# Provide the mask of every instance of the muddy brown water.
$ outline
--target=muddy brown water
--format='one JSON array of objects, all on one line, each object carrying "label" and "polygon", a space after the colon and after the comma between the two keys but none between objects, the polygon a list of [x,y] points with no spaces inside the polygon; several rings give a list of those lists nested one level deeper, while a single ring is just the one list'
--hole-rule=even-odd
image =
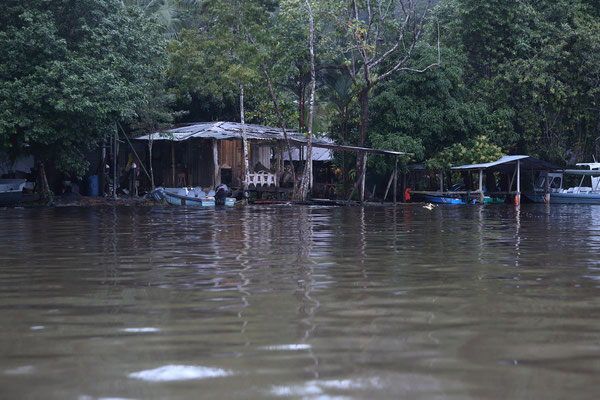
[{"label": "muddy brown water", "polygon": [[345,207],[275,206],[218,209],[109,207],[0,210],[0,399],[6,399],[377,399],[595,399],[600,397],[600,206],[441,206],[430,211],[418,205],[401,207]]}]

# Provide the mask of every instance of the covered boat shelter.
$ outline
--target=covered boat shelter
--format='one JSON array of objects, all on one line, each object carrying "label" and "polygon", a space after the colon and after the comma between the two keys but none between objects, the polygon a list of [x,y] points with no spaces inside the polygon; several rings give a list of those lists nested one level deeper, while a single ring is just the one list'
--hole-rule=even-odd
[{"label": "covered boat shelter", "polygon": [[[497,161],[486,163],[457,166],[451,168],[452,171],[469,173],[478,172],[478,189],[470,193],[477,195],[482,205],[484,201],[483,177],[485,172],[499,172],[507,174],[510,178],[506,190],[498,191],[488,191],[487,195],[499,195],[514,199],[515,204],[520,204],[521,198],[521,178],[522,170],[547,171],[555,170],[558,168],[549,163],[530,156],[522,155],[514,155],[510,156],[503,156]],[[545,192],[549,194],[549,189],[547,186]],[[453,193],[459,194],[457,191]]]},{"label": "covered boat shelter", "polygon": [[[241,187],[247,176],[249,180],[247,183],[250,190],[260,192],[273,192],[277,194],[289,190],[280,186],[285,169],[284,154],[286,146],[286,140],[282,129],[246,123],[245,128],[248,145],[249,171],[246,175],[242,142],[243,132],[241,123],[231,122],[200,122],[138,137],[137,140],[152,141],[160,145],[159,151],[163,159],[170,158],[169,165],[162,169],[162,184],[176,187],[187,186],[215,186],[221,183],[226,183],[235,189]],[[312,148],[391,155],[395,158],[395,166],[386,191],[386,196],[393,181],[393,198],[396,203],[397,164],[398,156],[410,154],[404,152],[339,145],[329,139],[312,137]],[[292,148],[296,148],[300,159],[305,158],[301,155],[306,153],[307,139],[303,134],[292,130],[286,132]],[[366,163],[361,176],[356,180],[355,189],[365,179]],[[274,159],[275,171],[270,168],[272,158]]]}]

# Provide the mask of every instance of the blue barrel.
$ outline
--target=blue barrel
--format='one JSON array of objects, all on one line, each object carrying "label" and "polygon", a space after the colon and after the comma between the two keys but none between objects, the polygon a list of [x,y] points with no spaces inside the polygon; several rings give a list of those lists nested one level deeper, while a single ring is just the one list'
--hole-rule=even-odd
[{"label": "blue barrel", "polygon": [[98,196],[99,194],[99,179],[98,175],[92,175],[87,177],[87,192],[89,196]]}]

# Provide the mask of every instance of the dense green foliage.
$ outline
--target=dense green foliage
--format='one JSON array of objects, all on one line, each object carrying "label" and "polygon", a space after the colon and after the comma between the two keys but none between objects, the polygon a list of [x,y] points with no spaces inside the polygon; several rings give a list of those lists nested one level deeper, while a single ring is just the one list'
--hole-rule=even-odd
[{"label": "dense green foliage", "polygon": [[59,170],[81,174],[88,165],[83,155],[89,148],[114,130],[115,122],[131,116],[137,108],[145,103],[146,92],[151,81],[159,76],[165,60],[164,46],[156,25],[134,10],[126,10],[118,0],[28,1],[5,0],[0,5],[0,53],[4,55],[0,61],[0,147],[9,153],[15,154],[25,150],[35,154],[39,160],[52,161]]},{"label": "dense green foliage", "polygon": [[[364,140],[364,145],[413,152],[413,161],[425,161],[431,169],[444,169],[455,163],[488,161],[502,154],[531,154],[559,164],[588,161],[600,152],[600,7],[596,0],[439,0],[425,19],[425,28],[405,66],[415,70],[436,63],[439,23],[441,64],[424,72],[398,71],[379,81],[379,77],[400,61],[408,52],[394,54],[366,69],[364,61],[394,47],[401,24],[396,14],[385,14],[377,1],[371,2],[375,20],[382,18],[369,34],[367,21],[356,17],[350,2],[343,0],[323,0],[313,3],[317,72],[315,131],[344,144],[355,145]],[[239,86],[244,86],[247,122],[276,125],[280,124],[265,80],[265,71],[270,75],[286,125],[304,131],[307,118],[309,71],[307,12],[303,0],[171,0],[153,1],[139,0],[21,1],[7,0],[0,5],[0,148],[13,154],[27,150],[67,171],[83,171],[83,152],[112,131],[115,120],[128,122],[131,129],[146,130],[170,119],[169,105],[186,112],[186,121],[239,119]],[[389,173],[392,164],[380,157],[370,158],[380,173]],[[353,161],[351,156],[338,158],[348,170]],[[176,98],[175,104],[167,100],[164,84]],[[417,1],[417,14],[426,8],[427,0]],[[410,50],[409,34],[402,43]],[[161,36],[171,39],[167,49]]]},{"label": "dense green foliage", "polygon": [[[487,75],[478,74],[475,66],[482,63],[476,59],[471,61],[474,73],[473,94],[487,103],[489,112],[500,116],[497,128],[489,133],[491,138],[507,152],[532,154],[560,164],[587,161],[596,153],[594,142],[600,133],[597,98],[598,86],[598,47],[600,43],[600,25],[597,14],[582,1],[564,1],[511,2],[514,22],[510,26],[509,35],[510,51],[498,56],[488,53],[478,58],[492,60],[494,66]],[[474,30],[457,35],[463,47],[484,35]],[[503,15],[504,5],[495,9],[494,16]]]}]

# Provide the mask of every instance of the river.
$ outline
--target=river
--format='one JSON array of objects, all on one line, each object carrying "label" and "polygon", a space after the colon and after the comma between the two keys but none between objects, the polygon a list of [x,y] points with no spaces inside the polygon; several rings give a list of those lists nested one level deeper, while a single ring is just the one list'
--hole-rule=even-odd
[{"label": "river", "polygon": [[597,399],[600,395],[600,206],[524,205],[520,206],[439,206],[430,211],[417,204],[394,207],[328,207],[279,205],[208,209],[177,207],[77,207],[0,210],[0,399],[8,399],[378,399]]}]

